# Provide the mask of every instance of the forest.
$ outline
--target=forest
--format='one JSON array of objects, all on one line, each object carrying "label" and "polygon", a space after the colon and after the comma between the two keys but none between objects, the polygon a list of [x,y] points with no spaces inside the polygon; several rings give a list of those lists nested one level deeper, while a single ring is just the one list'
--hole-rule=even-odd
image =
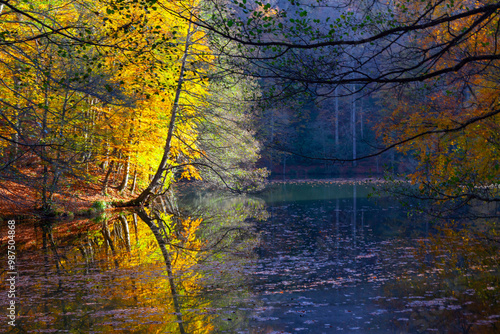
[{"label": "forest", "polygon": [[500,2],[489,0],[0,0],[0,253],[5,255],[0,275],[7,283],[0,302],[7,310],[0,332],[246,333],[365,333],[494,333],[500,331],[500,50]]},{"label": "forest", "polygon": [[176,181],[198,179],[239,192],[258,191],[269,175],[301,178],[309,175],[381,175],[385,169],[407,177],[420,187],[421,195],[440,199],[497,201],[498,157],[497,119],[498,109],[498,4],[493,1],[320,1],[316,2],[178,1],[130,0],[89,2],[90,1],[1,1],[1,121],[0,125],[2,202],[14,204],[21,194],[30,194],[32,207],[50,213],[60,199],[88,192],[110,196],[124,195],[132,206],[146,202],[151,195],[161,193]]}]

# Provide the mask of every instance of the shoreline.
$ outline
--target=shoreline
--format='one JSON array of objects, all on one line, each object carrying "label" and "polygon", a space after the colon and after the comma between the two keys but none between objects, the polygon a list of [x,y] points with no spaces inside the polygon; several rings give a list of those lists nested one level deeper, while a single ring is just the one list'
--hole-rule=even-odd
[{"label": "shoreline", "polygon": [[90,184],[75,186],[65,191],[54,194],[54,209],[52,215],[48,216],[41,211],[37,209],[36,190],[32,187],[23,184],[8,180],[4,181],[0,188],[0,221],[7,219],[16,219],[20,220],[41,219],[47,218],[52,219],[64,219],[78,217],[86,218],[92,216],[97,212],[99,208],[93,208],[96,204],[104,202],[108,205],[113,202],[126,201],[135,197],[128,193],[120,194],[116,189],[108,188],[108,195],[103,195],[99,186],[95,184]]},{"label": "shoreline", "polygon": [[[84,185],[61,193],[54,194],[54,212],[52,216],[47,216],[41,211],[36,209],[36,191],[31,187],[12,181],[6,181],[0,188],[0,220],[11,219],[19,219],[23,220],[48,218],[51,219],[64,219],[80,217],[93,217],[100,208],[94,208],[95,204],[109,203],[132,200],[135,197],[129,193],[121,194],[115,189],[108,187],[108,195],[103,195],[99,186],[95,184]],[[275,184],[296,183],[307,183],[316,184],[320,183],[339,184],[379,184],[392,182],[379,177],[355,177],[349,178],[342,177],[338,178],[333,178],[289,179],[281,180],[276,178],[268,180],[268,187]],[[403,181],[401,178],[394,181]]]},{"label": "shoreline", "polygon": [[302,178],[298,179],[289,179],[281,180],[277,179],[269,180],[269,184],[292,183],[329,183],[348,184],[352,184],[357,183],[355,184],[366,183],[388,183],[396,181],[405,181],[402,179],[397,179],[390,181],[383,179],[383,177],[358,177],[348,178],[342,177],[340,178],[314,178],[306,179]]}]

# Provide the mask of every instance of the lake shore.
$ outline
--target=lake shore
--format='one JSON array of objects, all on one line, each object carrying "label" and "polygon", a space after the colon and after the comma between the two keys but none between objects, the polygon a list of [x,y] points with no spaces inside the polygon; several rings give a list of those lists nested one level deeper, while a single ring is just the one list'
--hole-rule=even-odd
[{"label": "lake shore", "polygon": [[[66,191],[54,194],[55,213],[62,218],[70,216],[88,216],[93,204],[97,202],[106,202],[106,203],[126,201],[133,199],[135,195],[128,193],[121,193],[115,189],[111,188],[108,189],[108,195],[103,195],[100,186],[95,184],[83,184],[73,187]],[[34,218],[41,218],[43,214],[37,208],[37,193],[34,188],[23,184],[11,181],[5,181],[0,190],[0,206],[2,209],[0,213],[0,217],[7,218],[15,216],[19,217]],[[268,181],[270,185],[275,184],[303,184],[308,183],[323,184],[327,183],[332,184],[378,184],[390,182],[380,177],[359,177],[349,178],[341,177],[339,178],[314,178],[308,179],[304,178],[296,179],[272,179]]]},{"label": "lake shore", "polygon": [[[90,216],[92,205],[98,202],[104,202],[109,203],[119,201],[126,201],[131,199],[135,196],[128,193],[121,194],[116,189],[108,188],[108,195],[103,195],[101,188],[95,184],[80,184],[65,191],[54,194],[54,212],[56,216],[62,218],[70,216]],[[34,188],[23,184],[7,180],[3,182],[0,188],[0,218],[20,217],[27,218],[41,218],[44,214],[36,208],[38,204],[37,197],[39,196]]]},{"label": "lake shore", "polygon": [[[343,177],[335,178],[312,178],[308,179],[304,178],[294,179],[274,179],[268,181],[272,184],[289,183],[316,183],[349,184],[353,184],[376,183],[387,183],[392,181],[385,180],[382,176],[378,177],[359,177],[347,178]],[[396,181],[403,181],[402,179],[400,180],[399,179]]]}]

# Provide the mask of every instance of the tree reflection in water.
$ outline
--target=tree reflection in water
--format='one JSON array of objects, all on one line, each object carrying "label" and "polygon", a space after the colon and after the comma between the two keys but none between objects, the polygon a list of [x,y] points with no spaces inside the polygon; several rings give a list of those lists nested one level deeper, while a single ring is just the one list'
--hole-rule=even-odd
[{"label": "tree reflection in water", "polygon": [[387,293],[384,304],[399,311],[402,316],[394,321],[396,328],[412,333],[431,331],[454,333],[491,333],[500,332],[499,322],[500,316],[500,251],[500,240],[491,237],[491,233],[480,232],[472,226],[460,226],[456,224],[446,224],[428,237],[419,241],[421,247],[415,248],[415,260],[422,265],[417,272],[408,271],[394,283],[386,285],[385,289]]},{"label": "tree reflection in water", "polygon": [[[87,332],[188,333],[240,332],[257,333],[276,331],[320,333],[341,330],[413,333],[429,331],[468,333],[491,333],[498,331],[499,309],[498,241],[493,230],[466,229],[461,226],[447,226],[431,237],[433,226],[421,216],[408,217],[407,212],[396,208],[391,200],[382,198],[377,206],[365,198],[369,188],[362,185],[312,185],[288,183],[261,195],[262,200],[197,193],[181,206],[190,214],[182,214],[172,198],[158,199],[154,206],[139,212],[114,212],[90,221],[46,222],[36,225],[20,222],[16,229],[19,234],[18,326],[13,329],[0,322],[0,332],[22,332],[83,331]],[[6,294],[0,294],[0,303],[7,304]]]},{"label": "tree reflection in water", "polygon": [[[221,275],[229,275],[240,285],[247,281],[244,272],[224,273],[229,268],[223,268],[224,259],[232,253],[251,252],[257,241],[246,219],[252,216],[265,217],[263,202],[252,200],[244,201],[240,199],[210,211],[199,208],[196,217],[190,217],[171,212],[166,200],[158,200],[153,207],[136,212],[124,212],[109,214],[93,221],[57,222],[44,222],[35,226],[19,228],[19,232],[35,228],[37,237],[35,245],[19,254],[18,311],[17,328],[10,328],[4,323],[0,324],[0,332],[36,331],[155,332],[184,333],[213,333],[217,311],[212,306],[214,295],[207,297],[206,292],[213,289],[216,284],[214,280]],[[0,302],[6,303],[6,296],[1,295]]]}]

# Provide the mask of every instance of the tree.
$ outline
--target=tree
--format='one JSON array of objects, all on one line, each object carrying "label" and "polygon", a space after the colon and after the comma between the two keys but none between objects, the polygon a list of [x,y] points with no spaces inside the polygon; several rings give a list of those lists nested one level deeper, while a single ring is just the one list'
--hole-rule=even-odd
[{"label": "tree", "polygon": [[[418,191],[412,192],[412,196],[447,204],[447,215],[455,209],[479,202],[499,202],[498,188],[492,185],[499,183],[497,170],[500,157],[498,153],[498,103],[499,93],[497,64],[493,62],[485,66],[481,64],[469,65],[468,69],[429,82],[425,85],[411,84],[398,90],[398,98],[394,100],[394,93],[385,95],[394,102],[388,103],[389,114],[380,130],[396,140],[418,136],[424,132],[428,135],[399,148],[402,152],[414,154],[418,162],[417,170],[410,175],[412,182],[420,184]],[[456,58],[468,54],[494,54],[498,30],[490,24],[479,31],[470,39],[455,47],[453,51],[436,63],[437,68],[445,67]],[[441,39],[443,32],[437,28],[431,36],[423,36],[417,41],[423,47]],[[451,33],[457,33],[466,29],[471,24],[467,19],[448,28]],[[474,214],[484,216],[485,212]],[[498,26],[498,17],[494,21]]]},{"label": "tree", "polygon": [[[0,68],[2,75],[0,86],[2,93],[0,114],[2,118],[2,169],[4,176],[29,181],[37,187],[41,206],[44,211],[51,211],[53,196],[66,176],[81,177],[86,153],[86,137],[90,134],[85,126],[91,116],[88,112],[82,113],[97,98],[103,103],[125,105],[130,102],[120,89],[113,89],[109,74],[96,66],[99,58],[95,51],[87,50],[85,44],[73,44],[63,31],[70,31],[76,35],[85,33],[85,21],[89,17],[74,4],[40,2],[36,5],[21,3],[14,5],[3,1],[4,5],[0,25],[2,38],[0,42],[2,44]],[[23,168],[36,163],[34,178]],[[52,36],[55,31],[62,32]]]},{"label": "tree", "polygon": [[[150,183],[141,193],[138,197],[128,204],[134,205],[147,203],[152,195],[159,191],[161,192],[164,187],[168,188],[172,178],[168,178],[168,174],[172,172],[173,157],[182,153],[182,148],[177,148],[173,147],[173,143],[175,143],[174,132],[176,128],[179,117],[180,109],[184,108],[187,113],[190,107],[189,103],[189,98],[184,97],[186,104],[181,104],[181,94],[191,80],[193,84],[193,80],[199,74],[191,68],[189,68],[189,64],[195,63],[197,59],[192,59],[195,55],[193,48],[200,45],[199,42],[203,37],[198,35],[204,33],[198,31],[189,21],[187,28],[185,38],[183,43],[175,92],[171,106],[167,137],[166,138],[162,158]],[[194,169],[188,169],[196,178],[197,174]],[[191,132],[184,129],[183,133]],[[188,144],[187,148],[189,151],[190,147]],[[190,151],[195,152],[195,150]]]},{"label": "tree", "polygon": [[[221,15],[215,14],[205,19],[197,17],[197,24],[222,37],[219,47],[231,60],[228,70],[269,80],[270,84],[281,89],[270,91],[270,95],[277,96],[287,92],[291,94],[302,91],[325,95],[324,90],[334,93],[337,86],[343,84],[357,84],[357,91],[372,91],[391,88],[403,84],[440,78],[449,74],[478,71],[483,66],[491,66],[500,56],[497,52],[497,39],[493,37],[491,46],[486,49],[477,48],[466,53],[457,53],[462,44],[469,40],[474,40],[487,31],[496,32],[499,4],[492,1],[483,1],[472,4],[466,1],[425,1],[414,6],[411,1],[392,3],[340,1],[336,4],[284,2],[270,3],[239,1],[232,4],[222,1],[211,2]],[[434,36],[435,31],[440,31],[439,38],[426,45],[419,45],[415,43],[420,36]],[[238,49],[225,48],[225,40],[235,41],[240,45]],[[460,29],[447,29],[462,24]]]},{"label": "tree", "polygon": [[196,161],[196,165],[203,177],[204,182],[213,187],[227,189],[238,193],[259,191],[263,189],[268,172],[263,168],[257,168],[256,164],[260,158],[259,152],[262,147],[255,137],[255,122],[252,109],[257,108],[256,100],[259,89],[256,83],[244,77],[219,77],[215,76],[210,80],[209,91],[214,92],[207,97],[206,104],[199,112],[199,133],[198,144],[201,154]]},{"label": "tree", "polygon": [[[165,156],[160,174],[175,165],[184,164],[199,154],[187,143],[196,142],[197,133],[192,115],[195,102],[191,97],[181,95],[181,91],[196,90],[199,97],[204,95],[203,83],[206,79],[204,72],[211,56],[202,42],[203,34],[190,24],[170,14],[179,4],[128,0],[110,2],[64,1],[40,2],[36,4],[0,2],[3,6],[0,20],[2,88],[0,132],[4,178],[10,178],[20,172],[20,180],[27,180],[30,173],[36,175],[33,184],[40,195],[41,208],[47,212],[52,210],[53,195],[61,190],[59,186],[62,180],[69,186],[78,178],[96,181],[103,175],[102,189],[105,194],[109,187],[126,188],[131,170],[134,169],[134,186],[138,178],[145,181],[161,156]],[[157,144],[164,140],[167,144],[164,151]],[[197,175],[195,169],[189,169],[189,175]],[[161,177],[152,180],[157,183]]]}]

